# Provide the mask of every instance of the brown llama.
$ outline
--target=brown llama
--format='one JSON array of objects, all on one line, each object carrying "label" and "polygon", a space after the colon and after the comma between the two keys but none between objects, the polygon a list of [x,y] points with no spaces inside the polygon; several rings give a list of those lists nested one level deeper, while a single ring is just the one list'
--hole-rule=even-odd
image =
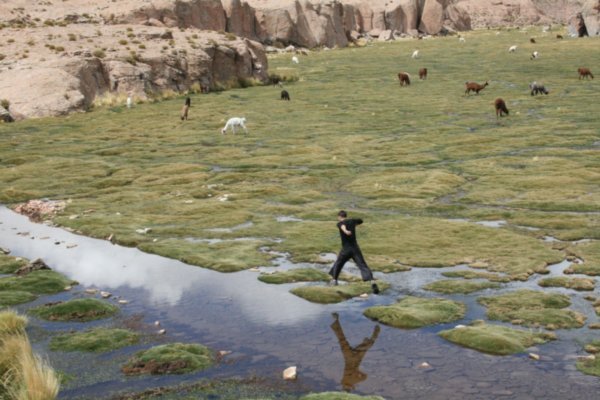
[{"label": "brown llama", "polygon": [[558,35],[557,33],[556,38],[560,40],[563,39],[563,36],[559,34]]},{"label": "brown llama", "polygon": [[187,97],[184,105],[181,112],[181,121],[186,120],[188,119],[188,115],[189,109],[191,105],[191,101],[190,97]]},{"label": "brown llama", "polygon": [[504,100],[500,98],[497,98],[494,103],[495,107],[496,113],[497,118],[503,116],[503,114],[509,115],[509,111]]},{"label": "brown llama", "polygon": [[426,68],[421,68],[419,71],[419,77],[422,81],[423,80],[427,79],[428,69]]},{"label": "brown llama", "polygon": [[476,93],[477,94],[487,86],[488,86],[488,82],[486,80],[485,84],[481,85],[475,82],[466,82],[465,84],[466,86],[465,95],[467,95],[472,91]]},{"label": "brown llama", "polygon": [[530,38],[530,43],[535,44],[536,42],[535,38]]},{"label": "brown llama", "polygon": [[587,78],[586,79],[590,77],[593,79],[594,79],[594,77],[590,69],[589,68],[581,67],[579,69],[578,67],[579,79]]},{"label": "brown llama", "polygon": [[398,78],[400,82],[400,86],[409,85],[410,85],[410,76],[408,73],[404,72],[400,72],[399,74],[398,72]]}]

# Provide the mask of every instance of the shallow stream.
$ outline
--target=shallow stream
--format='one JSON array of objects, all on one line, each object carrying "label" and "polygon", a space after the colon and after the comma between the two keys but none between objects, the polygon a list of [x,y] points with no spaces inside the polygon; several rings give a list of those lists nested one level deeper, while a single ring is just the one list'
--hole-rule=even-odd
[{"label": "shallow stream", "polygon": [[[476,303],[477,297],[519,288],[542,289],[535,283],[541,276],[532,277],[528,282],[512,282],[497,290],[488,290],[465,296],[443,296],[465,302],[468,307],[466,319],[451,324],[416,330],[402,330],[384,326],[372,346],[362,347],[360,371],[347,371],[344,379],[345,362],[338,338],[340,330],[355,348],[374,332],[376,324],[362,315],[363,309],[375,304],[390,304],[399,296],[409,294],[436,296],[420,287],[439,278],[444,271],[468,268],[463,266],[434,269],[414,268],[410,271],[378,276],[392,283],[392,289],[382,295],[331,305],[312,304],[289,293],[290,285],[268,285],[257,280],[257,272],[249,271],[225,274],[189,265],[173,260],[71,233],[61,229],[31,222],[26,218],[2,207],[0,211],[0,246],[9,248],[13,255],[32,259],[41,258],[52,268],[80,282],[72,291],[45,297],[16,308],[23,311],[35,304],[91,295],[83,293],[87,287],[112,292],[115,304],[117,297],[128,300],[116,321],[100,321],[89,323],[57,323],[31,319],[29,333],[36,350],[46,355],[55,368],[75,378],[61,392],[61,398],[100,398],[119,391],[130,391],[194,381],[200,378],[244,378],[256,376],[279,382],[282,370],[291,365],[298,365],[299,379],[286,385],[299,392],[348,389],[361,394],[377,394],[389,399],[598,399],[600,379],[579,373],[575,368],[575,356],[584,355],[582,341],[598,336],[598,332],[587,329],[557,331],[560,340],[532,349],[541,356],[541,361],[533,361],[524,354],[500,357],[487,355],[451,344],[435,335],[441,330],[485,317],[485,309]],[[119,372],[120,364],[132,353],[153,344],[172,341],[199,342],[215,350],[233,351],[218,366],[207,371],[180,376],[126,378]],[[51,352],[46,349],[49,337],[54,332],[114,323],[135,324],[150,337],[142,344],[102,355],[78,353]],[[588,294],[560,288],[550,290],[568,294],[573,300],[572,308],[586,314],[589,323],[598,321],[591,306],[582,297]],[[282,253],[273,264],[260,269],[271,270],[304,266],[290,263]],[[550,275],[559,275],[570,263],[566,261],[550,268]],[[168,332],[163,336],[155,335],[157,319]],[[432,369],[419,369],[418,365],[425,361],[432,365]],[[333,313],[338,313],[340,325],[333,325]],[[350,365],[356,351],[346,356]],[[352,265],[347,271],[357,273]]]}]

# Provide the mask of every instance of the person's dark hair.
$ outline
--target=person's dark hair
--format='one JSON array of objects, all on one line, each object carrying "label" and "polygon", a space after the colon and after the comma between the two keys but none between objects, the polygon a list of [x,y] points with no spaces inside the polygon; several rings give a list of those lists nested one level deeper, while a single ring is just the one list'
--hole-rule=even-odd
[{"label": "person's dark hair", "polygon": [[344,218],[348,217],[347,216],[347,213],[343,210],[342,210],[338,212],[338,216]]},{"label": "person's dark hair", "polygon": [[191,106],[191,98],[189,97],[187,97],[185,103],[186,106]]}]

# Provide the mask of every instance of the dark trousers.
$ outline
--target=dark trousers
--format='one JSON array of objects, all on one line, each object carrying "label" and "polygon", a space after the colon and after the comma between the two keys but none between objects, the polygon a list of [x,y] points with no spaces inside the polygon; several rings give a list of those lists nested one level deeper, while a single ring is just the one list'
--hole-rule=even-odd
[{"label": "dark trousers", "polygon": [[360,248],[356,247],[348,247],[350,248],[343,247],[338,256],[329,273],[335,280],[337,280],[346,262],[352,259],[356,264],[360,270],[363,281],[369,281],[373,279],[372,273],[364,259]]}]

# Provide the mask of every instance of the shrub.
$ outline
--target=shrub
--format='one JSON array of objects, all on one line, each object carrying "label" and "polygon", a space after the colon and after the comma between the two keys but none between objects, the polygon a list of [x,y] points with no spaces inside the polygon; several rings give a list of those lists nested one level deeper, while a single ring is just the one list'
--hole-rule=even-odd
[{"label": "shrub", "polygon": [[118,43],[121,45],[127,45],[128,43],[128,41],[124,39],[120,39]]},{"label": "shrub", "polygon": [[1,61],[5,58],[7,57],[3,54],[1,52],[0,55],[0,61]]},{"label": "shrub", "polygon": [[107,55],[105,53],[102,49],[98,49],[93,52],[93,56],[99,58],[103,58]]},{"label": "shrub", "polygon": [[77,39],[76,35],[72,33],[69,33],[68,36],[68,40],[71,41],[76,41]]}]

